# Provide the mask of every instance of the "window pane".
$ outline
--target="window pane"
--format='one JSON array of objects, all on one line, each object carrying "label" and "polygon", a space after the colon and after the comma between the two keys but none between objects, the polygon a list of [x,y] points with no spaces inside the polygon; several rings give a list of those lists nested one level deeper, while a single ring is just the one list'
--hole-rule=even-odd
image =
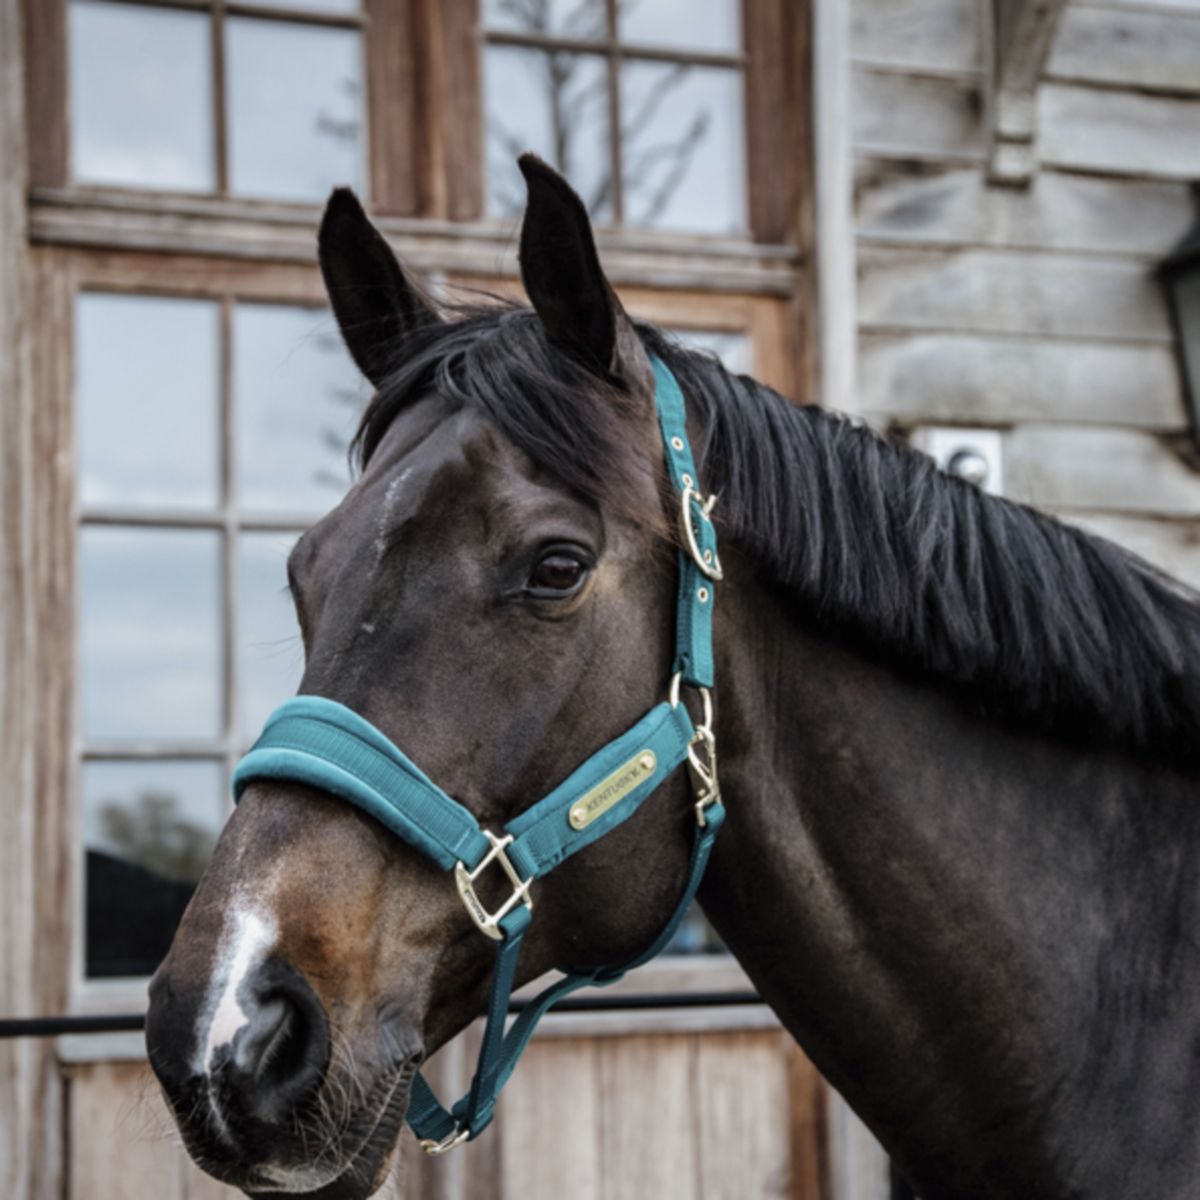
[{"label": "window pane", "polygon": [[713,354],[720,360],[727,370],[735,374],[749,374],[753,371],[750,340],[744,332],[683,329],[672,328],[666,331],[687,347]]},{"label": "window pane", "polygon": [[170,11],[94,0],[74,0],[70,8],[70,121],[72,174],[77,180],[122,185],[203,191],[215,188],[210,24],[207,14]]},{"label": "window pane", "polygon": [[625,220],[630,225],[694,232],[731,233],[743,231],[746,223],[741,71],[652,62],[627,62],[621,70],[622,144]]},{"label": "window pane", "polygon": [[232,18],[227,23],[229,166],[230,190],[238,194],[287,199],[323,199],[334,185],[362,186],[364,137],[361,38],[356,30],[293,25],[276,21]]},{"label": "window pane", "polygon": [[330,315],[325,311],[277,305],[244,304],[236,306],[233,327],[233,363],[238,503],[242,509],[319,515],[338,501],[348,485],[347,447],[356,427],[366,387],[348,355]]},{"label": "window pane", "polygon": [[739,0],[624,0],[618,6],[619,20],[618,27],[621,41],[646,43],[657,46],[714,52],[737,53],[741,48],[741,17]]},{"label": "window pane", "polygon": [[218,501],[219,306],[208,301],[87,293],[79,295],[76,311],[77,432],[79,451],[79,495],[82,505],[166,505],[189,508],[214,507]]},{"label": "window pane", "polygon": [[361,0],[254,0],[255,5],[260,8],[274,8],[309,11],[329,14],[352,15],[361,12]]},{"label": "window pane", "polygon": [[714,954],[726,952],[726,948],[719,936],[709,923],[698,903],[693,902],[673,937],[665,948],[664,953],[670,955]]},{"label": "window pane", "polygon": [[214,531],[141,529],[88,526],[79,535],[81,722],[84,739],[134,738],[214,738],[220,731],[220,539]]},{"label": "window pane", "polygon": [[81,808],[86,868],[85,880],[86,974],[89,978],[150,975],[164,957],[180,917],[212,851],[226,811],[221,765],[214,762],[104,762],[83,764]]},{"label": "window pane", "polygon": [[297,536],[274,533],[243,534],[239,543],[237,662],[239,689],[239,738],[246,748],[254,741],[268,715],[297,690],[304,666],[303,648],[292,602],[286,586],[286,560]]},{"label": "window pane", "polygon": [[493,46],[486,49],[484,67],[488,212],[501,217],[517,217],[525,207],[525,186],[516,164],[517,155],[531,149],[564,173],[584,200],[594,221],[611,221],[611,184],[606,59],[597,56]]},{"label": "window pane", "polygon": [[576,39],[600,39],[606,36],[606,0],[483,0],[481,13],[484,29],[548,35]]}]

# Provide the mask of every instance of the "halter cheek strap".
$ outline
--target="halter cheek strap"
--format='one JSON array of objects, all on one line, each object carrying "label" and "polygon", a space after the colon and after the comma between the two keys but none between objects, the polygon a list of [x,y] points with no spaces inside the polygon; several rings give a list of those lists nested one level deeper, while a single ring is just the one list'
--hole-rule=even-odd
[{"label": "halter cheek strap", "polygon": [[[679,587],[673,679],[668,700],[655,706],[627,731],[601,748],[547,795],[506,825],[499,835],[481,828],[473,814],[434,783],[406,754],[363,717],[335,701],[305,694],[284,703],[268,720],[261,735],[233,773],[235,801],[253,780],[280,780],[310,784],[360,808],[454,876],[463,905],[482,932],[497,943],[486,1027],[471,1091],[449,1109],[442,1107],[420,1073],[415,1077],[407,1120],[429,1153],[439,1154],[479,1134],[490,1123],[498,1095],[541,1019],[557,1000],[586,985],[608,985],[658,954],[668,944],[694,898],[724,816],[717,779],[710,688],[713,682],[712,619],[715,582],[722,578],[711,511],[713,500],[703,498],[686,432],[686,408],[678,384],[662,361],[652,358],[656,384],[655,400],[669,474],[680,498]],[[686,761],[695,794],[696,825],[686,887],[672,915],[652,945],[626,964],[566,972],[532,1000],[505,1032],[520,946],[532,916],[531,883],[630,817],[669,775]],[[477,895],[476,883],[485,872],[499,869],[512,888],[500,907],[489,912]],[[696,726],[678,695],[683,684],[701,691],[703,720]]]}]

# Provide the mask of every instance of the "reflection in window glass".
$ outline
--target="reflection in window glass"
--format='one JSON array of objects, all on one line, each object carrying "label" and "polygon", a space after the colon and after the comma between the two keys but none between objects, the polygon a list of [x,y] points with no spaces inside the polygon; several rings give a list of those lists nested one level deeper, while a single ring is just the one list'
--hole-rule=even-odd
[{"label": "reflection in window glass", "polygon": [[280,8],[295,11],[307,11],[338,15],[353,15],[361,12],[361,0],[254,0],[255,5],[260,8]]},{"label": "reflection in window glass", "polygon": [[738,233],[746,226],[741,73],[737,70],[670,63],[627,61],[621,68],[623,186],[627,224],[689,232]]},{"label": "reflection in window glass", "polygon": [[228,125],[230,190],[234,193],[293,200],[323,199],[333,185],[361,186],[365,139],[364,135],[361,36],[356,30],[295,25],[247,18],[230,18],[227,22]]},{"label": "reflection in window glass", "polygon": [[237,449],[236,495],[240,508],[258,511],[320,514],[337,502],[349,484],[347,449],[362,407],[365,386],[348,355],[330,315],[325,311],[279,305],[241,304],[235,308],[233,327],[233,392]]},{"label": "reflection in window glass", "polygon": [[606,60],[599,56],[489,45],[485,52],[484,79],[488,211],[496,216],[515,217],[524,210],[525,186],[516,164],[517,155],[531,149],[566,175],[586,204],[594,221],[611,221],[612,208]]},{"label": "reflection in window glass", "polygon": [[178,921],[212,851],[225,814],[223,772],[219,763],[204,761],[88,761],[82,769],[81,815],[85,856],[85,972],[88,977],[137,976],[151,974],[166,953]]},{"label": "reflection in window glass", "polygon": [[242,534],[238,549],[238,612],[237,617],[238,736],[246,749],[254,741],[270,713],[297,690],[303,670],[304,655],[293,604],[286,585],[286,561],[297,535],[274,533]]},{"label": "reflection in window glass", "polygon": [[209,301],[87,293],[78,297],[76,313],[77,434],[79,451],[78,492],[82,505],[164,505],[192,508],[216,506],[218,491],[218,414],[219,306]]},{"label": "reflection in window glass", "polygon": [[727,370],[735,374],[752,374],[752,368],[750,339],[744,332],[683,329],[672,328],[666,331],[674,338],[689,348],[704,351],[716,356]]},{"label": "reflection in window glass", "polygon": [[485,29],[577,39],[602,39],[606,33],[606,0],[482,0],[481,11],[482,24]]},{"label": "reflection in window glass", "polygon": [[618,6],[618,31],[622,42],[638,42],[675,49],[711,52],[736,53],[741,49],[741,21],[739,0],[624,0]]},{"label": "reflection in window glass", "polygon": [[84,739],[172,738],[193,739],[217,737],[221,723],[220,676],[219,535],[208,530],[169,530],[88,526],[80,531],[78,544],[80,701],[81,726]]},{"label": "reflection in window glass", "polygon": [[216,186],[213,156],[210,29],[208,15],[89,0],[74,0],[70,7],[69,29],[70,147],[73,178],[81,181],[132,186],[205,191]]}]

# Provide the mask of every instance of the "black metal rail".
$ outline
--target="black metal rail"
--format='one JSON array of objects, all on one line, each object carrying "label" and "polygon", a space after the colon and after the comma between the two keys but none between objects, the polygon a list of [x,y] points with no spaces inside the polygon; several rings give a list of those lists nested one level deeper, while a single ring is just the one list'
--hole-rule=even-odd
[{"label": "black metal rail", "polygon": [[[764,1003],[759,995],[749,991],[716,992],[599,994],[587,997],[567,997],[554,1006],[554,1012],[590,1012],[744,1006]],[[145,1024],[145,1014],[115,1014],[91,1016],[61,1016],[0,1019],[0,1039],[31,1037],[55,1037],[68,1034],[89,1034],[142,1031]],[[530,1001],[515,999],[510,1002],[510,1012],[521,1012]]]}]

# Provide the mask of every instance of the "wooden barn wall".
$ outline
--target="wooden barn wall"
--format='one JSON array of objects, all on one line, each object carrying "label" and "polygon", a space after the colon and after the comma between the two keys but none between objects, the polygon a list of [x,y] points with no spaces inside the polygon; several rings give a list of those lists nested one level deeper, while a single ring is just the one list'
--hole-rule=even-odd
[{"label": "wooden barn wall", "polygon": [[[468,1153],[429,1160],[409,1136],[402,1137],[400,1156],[379,1196],[383,1200],[502,1200],[509,1197],[568,1197],[579,1200],[822,1200],[820,1163],[811,1150],[820,1140],[824,1086],[789,1037],[776,1028],[727,1032],[717,1037],[701,1031],[614,1036],[552,1036],[536,1039],[506,1092],[494,1128]],[[72,1148],[65,1187],[66,1200],[125,1200],[152,1196],[159,1200],[233,1200],[239,1194],[203,1174],[184,1153],[145,1060],[79,1062],[68,1070],[65,1135]],[[464,1056],[451,1073],[464,1074]]]},{"label": "wooden barn wall", "polygon": [[852,93],[858,286],[857,323],[860,408],[878,426],[978,425],[1003,431],[1005,491],[1116,540],[1200,586],[1200,475],[1188,464],[1185,411],[1168,316],[1153,270],[1196,218],[1188,181],[1200,178],[1200,0],[1071,0],[1061,15],[1037,96],[1037,172],[1028,188],[988,184],[984,52],[988,6],[978,0],[852,0]]}]

